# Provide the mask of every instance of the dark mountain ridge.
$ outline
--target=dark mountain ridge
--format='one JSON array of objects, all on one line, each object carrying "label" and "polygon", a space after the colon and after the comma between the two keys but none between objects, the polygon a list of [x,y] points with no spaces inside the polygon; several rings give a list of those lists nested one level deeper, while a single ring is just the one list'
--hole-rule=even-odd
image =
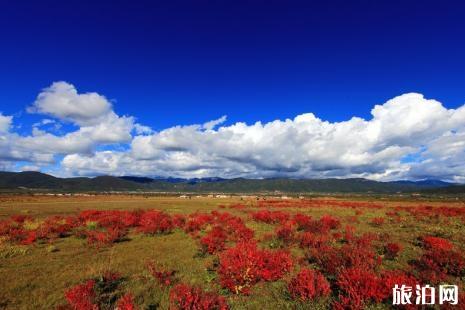
[{"label": "dark mountain ridge", "polygon": [[433,192],[437,190],[444,193],[450,192],[454,193],[465,192],[465,187],[437,180],[380,182],[361,178],[339,179],[332,178],[326,179],[291,179],[287,178],[253,179],[237,178],[233,179],[211,178],[200,179],[164,178],[155,178],[132,176],[115,177],[111,176],[60,178],[38,172],[0,172],[0,189],[13,191],[20,190],[75,192],[134,191],[167,192],[199,192],[250,193],[268,192],[299,193],[317,192],[326,193],[388,193],[426,191]]}]

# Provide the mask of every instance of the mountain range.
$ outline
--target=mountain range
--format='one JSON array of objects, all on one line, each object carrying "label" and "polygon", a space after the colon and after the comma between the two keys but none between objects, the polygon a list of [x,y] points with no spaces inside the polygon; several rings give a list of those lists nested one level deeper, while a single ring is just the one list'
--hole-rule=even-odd
[{"label": "mountain range", "polygon": [[0,190],[5,191],[36,191],[67,192],[93,192],[116,191],[178,192],[206,193],[272,193],[276,192],[289,193],[308,193],[312,192],[325,193],[382,193],[415,192],[422,191],[432,193],[436,192],[443,193],[465,193],[465,185],[459,185],[438,180],[404,181],[381,182],[360,178],[338,179],[334,178],[322,179],[293,179],[285,178],[253,179],[237,178],[233,179],[209,178],[184,179],[180,178],[154,178],[134,176],[124,176],[120,177],[110,176],[60,178],[38,172],[0,172]]}]

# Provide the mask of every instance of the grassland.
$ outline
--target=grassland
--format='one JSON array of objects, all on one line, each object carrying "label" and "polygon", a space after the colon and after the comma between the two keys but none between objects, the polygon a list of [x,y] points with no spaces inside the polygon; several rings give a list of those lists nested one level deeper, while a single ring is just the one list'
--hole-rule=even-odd
[{"label": "grassland", "polygon": [[[108,270],[120,273],[124,280],[119,290],[133,293],[135,304],[142,309],[169,309],[169,288],[157,283],[147,270],[147,261],[153,261],[167,269],[176,271],[177,281],[199,286],[208,291],[214,291],[224,296],[232,309],[328,309],[336,295],[312,301],[303,302],[292,299],[287,290],[287,283],[301,266],[315,266],[304,261],[306,251],[295,243],[285,244],[273,235],[278,225],[252,220],[251,213],[264,209],[255,199],[225,198],[204,198],[182,199],[174,197],[115,196],[72,197],[0,196],[0,220],[6,220],[13,215],[26,215],[38,222],[54,215],[73,216],[85,210],[160,210],[170,215],[181,214],[186,216],[195,212],[209,213],[213,211],[228,212],[243,219],[248,228],[254,231],[254,237],[263,248],[282,248],[290,252],[295,262],[293,270],[277,281],[261,281],[253,286],[249,295],[231,293],[221,285],[216,274],[207,268],[217,260],[217,255],[199,254],[199,241],[178,228],[167,234],[151,235],[141,234],[131,230],[125,240],[106,246],[91,246],[83,239],[73,235],[48,242],[38,241],[30,245],[15,244],[3,238],[0,244],[0,308],[11,309],[53,309],[66,303],[64,292],[71,287]],[[344,228],[348,225],[355,227],[357,236],[366,233],[375,234],[374,248],[383,256],[381,248],[386,241],[399,244],[404,248],[395,259],[383,259],[382,268],[386,269],[411,270],[411,262],[421,256],[423,249],[419,241],[424,236],[437,236],[451,241],[458,252],[465,252],[465,229],[463,216],[432,215],[414,216],[408,212],[407,208],[423,208],[417,202],[399,201],[357,201],[354,207],[342,207],[332,204],[333,199],[319,200],[317,205],[310,207],[301,206],[298,200],[286,202],[286,207],[270,207],[265,209],[282,211],[291,215],[298,213],[308,215],[317,220],[326,214],[338,219],[342,223],[334,232],[344,233]],[[461,209],[465,208],[464,202],[422,202],[433,210],[444,207]],[[373,309],[390,308],[387,302],[377,304],[367,303],[366,307]],[[459,276],[447,275],[449,279],[463,288],[464,279]],[[373,225],[373,218],[385,218],[384,223]],[[395,220],[385,214],[395,210],[398,214]],[[227,206],[241,204],[245,208],[231,208]],[[376,204],[376,209],[365,205]]]}]

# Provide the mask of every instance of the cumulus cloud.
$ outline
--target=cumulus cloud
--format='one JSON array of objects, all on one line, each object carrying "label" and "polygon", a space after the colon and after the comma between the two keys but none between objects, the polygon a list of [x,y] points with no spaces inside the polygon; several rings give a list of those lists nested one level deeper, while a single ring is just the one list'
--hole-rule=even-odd
[{"label": "cumulus cloud", "polygon": [[9,131],[12,121],[12,116],[4,116],[0,111],[0,134],[3,133],[5,133]]},{"label": "cumulus cloud", "polygon": [[[119,116],[113,111],[112,106],[105,97],[96,93],[79,93],[74,86],[65,82],[55,82],[49,87],[44,89],[38,96],[35,102],[27,109],[31,113],[45,114],[55,119],[44,119],[32,125],[31,135],[22,135],[9,131],[12,121],[11,117],[0,115],[0,160],[4,162],[13,161],[27,161],[33,164],[53,163],[57,155],[80,154],[91,154],[98,147],[116,144],[127,143],[131,141],[135,123],[134,118],[129,116]],[[50,132],[59,129],[62,121],[74,123],[78,128],[59,135]],[[45,125],[54,124],[53,128],[43,129]]]},{"label": "cumulus cloud", "polygon": [[[346,121],[333,123],[322,120],[310,113],[299,115],[293,119],[278,120],[267,123],[257,122],[253,124],[238,123],[214,128],[225,121],[225,117],[200,125],[178,126],[148,135],[134,137],[129,151],[96,153],[92,156],[80,156],[66,157],[62,165],[70,171],[99,171],[105,173],[182,176],[265,177],[283,176],[298,177],[365,177],[382,180],[435,177],[458,180],[463,173],[458,165],[463,163],[465,124],[465,108],[447,109],[438,101],[424,98],[421,94],[409,93],[394,98],[381,105],[376,105],[372,110],[372,118],[368,120],[356,117]],[[420,158],[415,162],[404,161],[410,154],[417,154]],[[446,172],[441,175],[441,169]]]},{"label": "cumulus cloud", "polygon": [[[138,124],[133,116],[118,116],[105,96],[95,93],[79,93],[73,85],[63,82],[56,82],[41,92],[29,110],[34,113],[45,114],[52,118],[43,120],[34,126],[30,135],[25,136],[12,132],[12,117],[0,115],[0,167],[10,167],[15,161],[25,161],[29,167],[42,167],[55,161],[58,154],[63,156],[58,170],[65,175],[95,175],[99,174],[195,177],[219,176],[224,177],[251,177],[256,178],[281,176],[314,178],[333,177],[363,177],[380,180],[435,178],[465,182],[465,106],[454,109],[447,109],[439,102],[416,93],[408,93],[374,106],[369,119],[356,117],[340,122],[328,122],[310,113],[301,114],[292,119],[279,120],[249,124],[241,122],[225,125],[226,116],[201,124],[174,127],[155,132],[150,127]],[[60,122],[71,122],[79,128],[61,135],[50,132],[48,124],[60,124]],[[104,147],[122,144],[122,148]]]},{"label": "cumulus cloud", "polygon": [[55,82],[50,86],[46,88],[38,95],[36,101],[27,109],[31,113],[37,113],[49,115],[65,121],[69,121],[79,125],[83,125],[87,126],[97,124],[100,120],[108,115],[113,113],[111,103],[105,97],[94,92],[79,94],[74,86],[64,81]]},{"label": "cumulus cloud", "polygon": [[218,119],[207,122],[202,125],[203,129],[208,130],[212,130],[217,126],[223,123],[227,120],[227,116],[225,115],[224,115]]}]

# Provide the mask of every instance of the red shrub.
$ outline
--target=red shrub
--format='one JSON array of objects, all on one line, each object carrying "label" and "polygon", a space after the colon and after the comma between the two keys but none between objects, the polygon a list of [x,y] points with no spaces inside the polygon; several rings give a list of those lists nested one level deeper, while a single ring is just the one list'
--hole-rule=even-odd
[{"label": "red shrub", "polygon": [[116,242],[120,241],[124,239],[128,232],[126,228],[122,228],[117,226],[113,227],[109,227],[104,230],[94,230],[86,231],[85,233],[89,245],[94,245],[98,247],[110,245]]},{"label": "red shrub", "polygon": [[0,236],[7,236],[12,228],[18,225],[13,225],[12,221],[10,220],[2,220],[4,221],[0,221]]},{"label": "red shrub", "polygon": [[139,220],[139,217],[142,212],[140,211],[128,212],[130,211],[121,211],[120,216],[120,220],[121,224],[125,227],[134,227],[138,224]]},{"label": "red shrub", "polygon": [[228,239],[232,241],[247,241],[253,238],[254,233],[252,229],[247,228],[244,222],[240,217],[234,216],[231,214],[226,212],[220,213],[212,210],[212,214],[214,217],[214,221],[222,228],[223,228],[228,236]]},{"label": "red shrub", "polygon": [[154,262],[147,262],[147,267],[150,273],[159,283],[160,284],[164,286],[169,286],[176,282],[175,273],[177,273],[173,270],[164,270],[157,267]]},{"label": "red shrub", "polygon": [[244,225],[239,226],[238,224],[238,226],[234,228],[231,239],[234,241],[241,242],[245,242],[251,240],[254,236],[254,231]]},{"label": "red shrub", "polygon": [[31,231],[20,228],[11,228],[8,232],[8,240],[11,242],[24,245],[28,245],[32,244],[36,241],[37,237],[37,235],[35,231]]},{"label": "red shrub", "polygon": [[204,252],[208,252],[209,254],[213,254],[217,252],[222,251],[225,247],[225,243],[227,239],[227,236],[225,230],[218,226],[214,226],[212,230],[205,235],[200,241],[202,248]]},{"label": "red shrub", "polygon": [[308,258],[312,261],[316,262],[326,273],[335,275],[343,268],[347,269],[356,267],[367,270],[375,270],[381,263],[381,257],[379,257],[368,243],[371,238],[363,236],[350,243],[346,244],[339,248],[337,247],[323,246],[317,249],[311,248],[308,254]]},{"label": "red shrub", "polygon": [[360,222],[358,217],[356,216],[348,216],[347,219],[348,222],[353,223],[358,223]]},{"label": "red shrub", "polygon": [[276,236],[285,243],[289,244],[293,242],[295,238],[295,230],[293,222],[286,222],[275,229]]},{"label": "red shrub", "polygon": [[79,225],[77,219],[73,217],[69,217],[65,218],[60,216],[53,216],[45,219],[43,223],[39,227],[36,231],[37,233],[37,238],[43,240],[56,240],[54,239],[65,237],[71,234],[71,230]]},{"label": "red shrub", "polygon": [[311,228],[312,222],[312,217],[299,213],[297,214],[295,214],[294,219],[297,225],[297,229],[300,230],[308,230],[310,226]]},{"label": "red shrub", "polygon": [[261,279],[265,281],[275,281],[283,277],[285,273],[289,272],[293,265],[292,259],[289,253],[285,251],[272,251],[262,250],[261,253],[261,262],[262,268],[260,274]]},{"label": "red shrub", "polygon": [[355,236],[355,227],[348,225],[346,225],[344,233],[344,240],[349,243],[353,242],[354,241],[356,237]]},{"label": "red shrub", "polygon": [[173,225],[177,228],[183,228],[186,222],[186,219],[184,215],[178,214],[176,214],[172,216]]},{"label": "red shrub", "polygon": [[121,276],[117,273],[107,272],[102,275],[94,279],[89,280],[70,289],[65,292],[65,297],[68,302],[68,304],[72,309],[79,310],[91,310],[106,309],[114,306],[118,296],[117,289],[121,282]]},{"label": "red shrub", "polygon": [[392,298],[392,291],[395,285],[402,286],[400,285],[405,285],[409,287],[415,288],[417,284],[421,283],[411,275],[407,274],[402,271],[398,270],[392,270],[390,271],[385,271],[381,273],[379,280],[382,292],[380,295],[385,300]]},{"label": "red shrub", "polygon": [[261,252],[257,249],[256,244],[250,243],[241,243],[227,250],[220,255],[220,264],[218,272],[222,286],[227,288],[236,294],[241,293],[248,293],[250,287],[259,281],[260,279],[262,265],[261,258]]},{"label": "red shrub", "polygon": [[430,236],[424,236],[426,237],[422,237],[422,241],[425,248],[427,249],[434,250],[438,249],[439,250],[450,250],[453,248],[453,244],[448,240],[443,238]]},{"label": "red shrub", "polygon": [[397,211],[389,211],[385,213],[386,215],[387,216],[395,218],[400,216],[400,213]]},{"label": "red shrub", "polygon": [[381,226],[383,223],[384,225],[385,219],[381,217],[376,217],[371,220],[371,224],[375,226]]},{"label": "red shrub", "polygon": [[302,248],[306,248],[310,247],[315,248],[319,248],[325,245],[329,242],[329,237],[326,235],[322,235],[316,234],[309,232],[304,232],[304,233],[300,235],[300,245]]},{"label": "red shrub", "polygon": [[384,249],[385,257],[389,259],[395,259],[398,255],[401,250],[402,250],[402,246],[400,244],[394,243],[387,243]]},{"label": "red shrub", "polygon": [[184,229],[187,232],[195,233],[201,230],[208,224],[212,223],[213,219],[212,215],[201,213],[197,213],[189,215],[189,219],[186,222]]},{"label": "red shrub", "polygon": [[364,309],[366,304],[371,301],[380,302],[386,297],[382,283],[374,273],[360,268],[351,268],[341,271],[338,277],[336,283],[340,291],[339,300],[335,306],[340,309]]},{"label": "red shrub", "polygon": [[239,204],[241,203],[237,204],[232,204],[227,207],[231,209],[241,210],[245,209],[247,206],[243,204]]},{"label": "red shrub", "polygon": [[320,222],[324,225],[322,226],[325,227],[331,230],[332,229],[336,229],[340,227],[340,221],[336,218],[333,217],[329,215],[325,215],[320,218]]},{"label": "red shrub", "polygon": [[95,284],[95,280],[89,280],[84,283],[77,285],[70,289],[65,292],[65,297],[69,305],[75,310],[98,310],[99,307],[96,303],[96,295],[94,290]]},{"label": "red shrub", "polygon": [[140,216],[139,225],[138,230],[146,234],[155,234],[170,233],[174,229],[174,225],[172,220],[170,216],[163,212],[156,210],[152,210],[144,213]]},{"label": "red shrub", "polygon": [[465,276],[465,258],[462,253],[454,250],[447,250],[439,248],[427,250],[417,261],[413,263],[414,267],[418,270],[419,276],[424,282],[436,284],[447,279],[447,274],[456,277],[460,277]]},{"label": "red shrub", "polygon": [[333,229],[337,229],[340,225],[340,221],[333,217],[328,215],[324,215],[318,220],[313,220],[309,217],[305,218],[302,216],[300,216],[295,219],[297,223],[299,228],[307,232],[311,232],[317,234],[326,234]]},{"label": "red shrub", "polygon": [[289,292],[293,299],[299,299],[303,301],[311,300],[320,297],[329,295],[331,291],[329,282],[325,278],[320,272],[310,269],[302,269],[290,282],[288,285]]},{"label": "red shrub", "polygon": [[136,310],[137,308],[134,304],[134,298],[132,294],[128,293],[123,296],[117,301],[117,310]]},{"label": "red shrub", "polygon": [[170,310],[183,310],[187,309],[198,310],[225,310],[229,309],[229,308],[224,297],[223,297],[211,292],[204,292],[201,288],[197,287],[193,287],[186,284],[178,284],[170,290]]},{"label": "red shrub", "polygon": [[284,212],[278,211],[259,210],[261,211],[251,213],[253,220],[270,224],[282,223],[288,220],[289,218],[289,214]]},{"label": "red shrub", "polygon": [[23,215],[13,215],[9,218],[13,221],[19,224],[21,224],[25,222],[26,220],[30,220],[31,218],[29,216]]},{"label": "red shrub", "polygon": [[220,263],[218,272],[222,286],[237,294],[242,293],[248,294],[250,287],[261,280],[269,281],[273,281],[282,277],[285,273],[289,272],[292,266],[292,261],[290,256],[287,252],[279,251],[258,250],[255,243],[239,243],[234,247],[222,252],[220,256]]}]

